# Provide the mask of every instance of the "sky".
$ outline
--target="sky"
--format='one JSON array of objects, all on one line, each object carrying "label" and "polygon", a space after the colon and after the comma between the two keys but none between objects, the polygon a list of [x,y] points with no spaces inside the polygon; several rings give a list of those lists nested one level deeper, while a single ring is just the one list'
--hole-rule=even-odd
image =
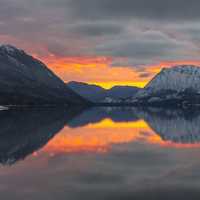
[{"label": "sky", "polygon": [[97,84],[107,88],[117,84],[124,85],[134,85],[142,87],[157,73],[164,67],[168,67],[180,64],[193,64],[200,65],[200,0],[194,0],[187,1],[183,0],[83,0],[0,0],[0,43],[11,44],[22,49],[40,59],[46,64],[60,77],[66,82],[73,80]]}]

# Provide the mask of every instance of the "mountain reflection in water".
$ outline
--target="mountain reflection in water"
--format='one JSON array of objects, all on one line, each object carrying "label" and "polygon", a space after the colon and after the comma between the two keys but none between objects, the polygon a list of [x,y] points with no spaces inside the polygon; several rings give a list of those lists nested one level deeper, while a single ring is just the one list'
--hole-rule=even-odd
[{"label": "mountain reflection in water", "polygon": [[122,144],[137,141],[156,144],[163,146],[184,148],[199,147],[200,135],[200,126],[198,125],[200,122],[200,113],[196,111],[178,110],[166,110],[149,108],[147,109],[125,108],[92,108],[81,113],[68,122],[66,127],[63,129],[62,133],[48,144],[45,150],[50,151],[53,149],[54,152],[82,152],[86,151],[103,152],[107,152],[115,144]]},{"label": "mountain reflection in water", "polygon": [[27,199],[31,200],[56,199],[63,200],[67,199],[74,200],[90,199],[105,200],[122,200],[139,199],[143,200],[150,199],[155,200],[160,199],[164,200],[173,199],[190,199],[195,200],[200,198],[200,175],[199,171],[200,165],[200,125],[200,113],[194,110],[175,110],[123,108],[105,108],[93,108],[85,110],[80,108],[72,109],[62,108],[56,109],[33,109],[0,111],[0,192],[3,200],[20,200]]},{"label": "mountain reflection in water", "polygon": [[0,111],[0,126],[1,130],[0,151],[0,162],[3,164],[12,164],[39,150],[43,152],[47,152],[51,154],[61,153],[90,152],[95,152],[104,153],[110,150],[113,145],[133,142],[137,141],[161,145],[171,147],[199,147],[200,135],[200,112],[195,111],[177,110],[166,110],[151,108],[146,109],[126,108],[113,108],[105,107],[103,108],[93,108],[85,110],[79,109],[35,109],[19,111],[15,110],[5,111]]},{"label": "mountain reflection in water", "polygon": [[15,110],[1,111],[0,114],[0,162],[3,164],[11,164],[15,163],[18,159],[24,159],[27,155],[31,154],[41,148],[60,131],[71,118],[79,112],[79,110],[66,110],[59,108],[61,109],[33,109]]}]

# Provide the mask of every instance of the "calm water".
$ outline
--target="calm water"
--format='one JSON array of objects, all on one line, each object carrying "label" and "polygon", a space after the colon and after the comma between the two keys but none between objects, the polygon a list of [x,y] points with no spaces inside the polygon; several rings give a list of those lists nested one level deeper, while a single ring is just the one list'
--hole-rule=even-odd
[{"label": "calm water", "polygon": [[81,200],[85,199],[92,200],[121,200],[144,199],[190,199],[194,200],[200,198],[200,113],[196,111],[145,109],[147,110],[128,108],[95,108],[87,110],[40,109],[21,111],[0,111],[0,191],[1,199],[31,200],[67,200]]}]

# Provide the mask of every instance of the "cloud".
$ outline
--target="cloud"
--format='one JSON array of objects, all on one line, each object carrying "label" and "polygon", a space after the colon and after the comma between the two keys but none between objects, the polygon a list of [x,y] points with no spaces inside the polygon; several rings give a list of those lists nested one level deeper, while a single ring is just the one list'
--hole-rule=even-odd
[{"label": "cloud", "polygon": [[146,72],[142,73],[139,75],[141,78],[146,78],[151,76],[151,74]]},{"label": "cloud", "polygon": [[116,35],[122,33],[124,30],[123,26],[119,24],[113,23],[83,23],[79,24],[76,24],[73,26],[69,28],[69,32],[70,31],[75,34],[88,37],[98,37],[108,35]]},{"label": "cloud", "polygon": [[200,17],[199,9],[200,3],[198,0],[183,1],[181,0],[170,0],[166,1],[156,0],[123,0],[123,2],[120,0],[83,0],[85,1],[77,0],[70,0],[70,4],[74,14],[79,16],[79,17],[91,20],[95,18],[97,19],[108,18],[116,19],[129,18],[138,18],[158,20],[169,20],[173,19],[178,20],[198,20]]},{"label": "cloud", "polygon": [[[2,0],[0,3],[0,36],[9,36],[6,38],[16,38],[16,45],[22,48],[32,48],[32,52],[40,55],[42,50],[47,52],[42,53],[44,55],[52,54],[63,57],[68,56],[113,56],[113,67],[120,63],[120,66],[133,66],[153,64],[157,63],[161,61],[187,60],[199,59],[200,41],[199,31],[200,29],[200,14],[199,10],[200,4],[198,0],[185,1],[179,0],[170,0],[166,1],[154,0],[122,0],[83,0],[60,0],[56,1],[50,0]],[[5,43],[12,43],[14,40],[5,40]],[[33,46],[42,46],[39,48],[33,48]]]},{"label": "cloud", "polygon": [[14,20],[15,18],[23,16],[29,14],[26,11],[26,10],[22,5],[17,3],[16,1],[8,0],[1,0],[0,5],[0,21],[7,21]]},{"label": "cloud", "polygon": [[[194,58],[192,59],[198,58],[193,55],[196,50],[190,43],[183,41],[179,41],[175,39],[169,37],[161,32],[155,31],[149,31],[142,33],[144,32],[135,33],[135,35],[128,35],[120,36],[120,38],[115,39],[103,44],[98,45],[96,49],[97,54],[102,55],[107,55],[117,57],[126,57],[128,60],[128,65],[133,65],[155,63],[159,61],[165,60],[177,60],[189,58]],[[189,51],[185,52],[185,50],[186,49]]]}]

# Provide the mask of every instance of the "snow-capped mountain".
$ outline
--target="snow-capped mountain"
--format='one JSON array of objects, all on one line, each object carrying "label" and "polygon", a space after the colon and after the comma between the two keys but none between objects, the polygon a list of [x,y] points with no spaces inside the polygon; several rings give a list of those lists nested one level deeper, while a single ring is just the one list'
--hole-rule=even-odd
[{"label": "snow-capped mountain", "polygon": [[186,104],[200,104],[200,67],[191,65],[181,65],[170,68],[162,69],[160,73],[155,76],[147,85],[146,87],[138,92],[135,97],[132,98],[131,101],[140,104],[150,104],[154,105],[161,104],[179,105]]},{"label": "snow-capped mountain", "polygon": [[107,102],[105,103],[121,102],[122,99],[125,99],[131,97],[138,92],[139,88],[130,86],[115,86],[110,89],[105,89],[99,86],[85,83],[72,81],[72,82],[67,83],[66,85],[73,90],[78,94],[87,99],[93,102]]},{"label": "snow-capped mountain", "polygon": [[0,45],[0,97],[0,105],[5,105],[40,104],[81,104],[86,101],[70,89],[66,87],[65,83],[59,78],[51,71],[40,61],[27,54],[22,50],[10,45]]},{"label": "snow-capped mountain", "polygon": [[194,89],[196,91],[200,92],[200,67],[196,66],[188,65],[180,65],[182,66],[177,66],[170,68],[165,68],[151,81],[149,83],[145,88],[147,90],[151,90],[151,92],[157,92],[161,90],[171,90],[182,91],[188,88]]}]

